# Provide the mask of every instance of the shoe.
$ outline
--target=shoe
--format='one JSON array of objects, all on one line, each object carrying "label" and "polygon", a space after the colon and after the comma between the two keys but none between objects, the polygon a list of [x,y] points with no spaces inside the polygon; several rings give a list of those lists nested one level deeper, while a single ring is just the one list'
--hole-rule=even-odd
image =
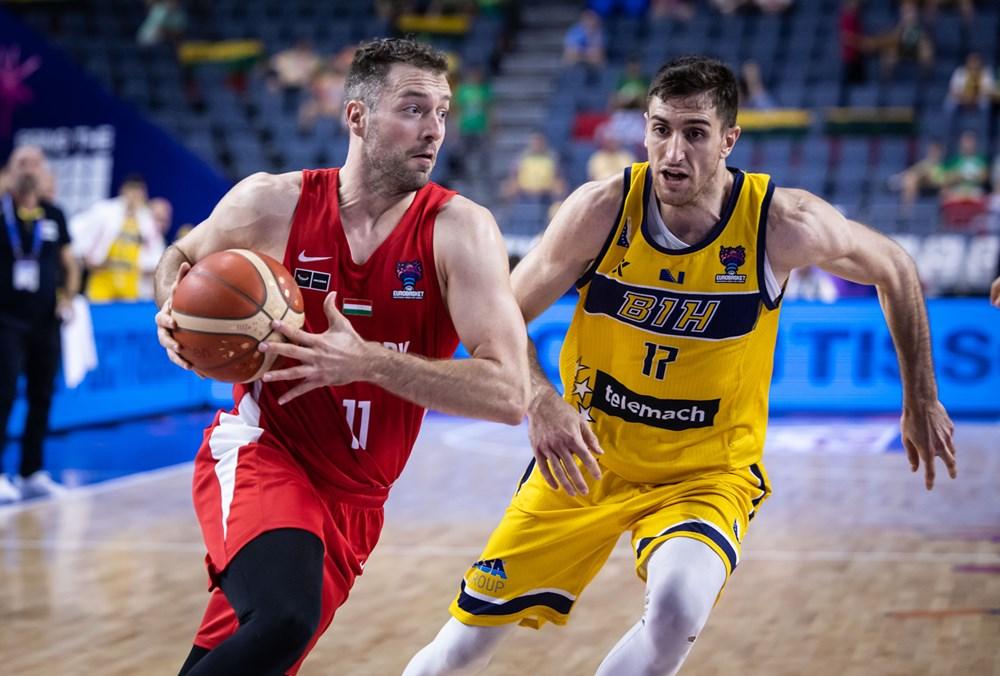
[{"label": "shoe", "polygon": [[21,496],[24,499],[40,497],[51,497],[55,498],[63,496],[67,493],[67,489],[63,486],[52,479],[49,473],[43,470],[39,470],[27,477],[20,480],[19,484]]},{"label": "shoe", "polygon": [[21,492],[18,488],[6,475],[0,474],[0,505],[10,504],[19,501],[21,498]]}]

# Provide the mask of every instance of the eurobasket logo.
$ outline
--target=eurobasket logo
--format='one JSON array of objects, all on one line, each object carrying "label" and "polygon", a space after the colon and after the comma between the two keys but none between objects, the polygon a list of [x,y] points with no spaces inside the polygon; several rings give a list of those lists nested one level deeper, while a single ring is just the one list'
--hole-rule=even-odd
[{"label": "eurobasket logo", "polygon": [[31,56],[21,61],[20,46],[0,46],[0,138],[9,138],[12,132],[13,114],[18,106],[29,103],[35,98],[31,89],[24,84],[26,79],[41,67],[41,59],[37,56]]},{"label": "eurobasket logo", "polygon": [[418,259],[411,261],[398,261],[396,265],[396,275],[402,284],[402,289],[393,291],[393,299],[418,300],[423,299],[424,291],[415,289],[416,283],[421,280],[423,275],[422,264]]},{"label": "eurobasket logo", "polygon": [[725,273],[716,275],[715,280],[718,283],[746,283],[746,274],[738,274],[738,269],[746,262],[746,254],[743,246],[730,247],[720,246],[719,259],[725,269]]}]

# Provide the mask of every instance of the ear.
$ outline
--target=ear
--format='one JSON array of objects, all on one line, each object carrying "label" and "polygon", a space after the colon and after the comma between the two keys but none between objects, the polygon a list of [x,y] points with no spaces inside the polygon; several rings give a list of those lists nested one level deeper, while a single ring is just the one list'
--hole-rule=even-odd
[{"label": "ear", "polygon": [[723,143],[721,153],[721,157],[724,158],[728,157],[741,134],[741,128],[735,125],[725,132],[723,136]]},{"label": "ear", "polygon": [[369,112],[366,105],[361,100],[353,99],[347,102],[345,109],[345,116],[348,128],[350,132],[358,136],[363,136]]}]

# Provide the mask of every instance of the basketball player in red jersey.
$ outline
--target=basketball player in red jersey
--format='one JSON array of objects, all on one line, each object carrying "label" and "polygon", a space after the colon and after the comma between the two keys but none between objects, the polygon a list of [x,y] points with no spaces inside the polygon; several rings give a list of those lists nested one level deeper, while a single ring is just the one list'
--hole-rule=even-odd
[{"label": "basketball player in red jersey", "polygon": [[[262,343],[261,348],[294,360],[265,375],[262,382],[234,386],[234,410],[217,414],[195,459],[194,502],[208,551],[207,564],[212,586],[208,608],[181,674],[293,674],[343,602],[378,539],[383,521],[383,502],[409,456],[426,408],[513,424],[521,422],[529,393],[525,327],[511,292],[505,248],[489,211],[429,181],[443,136],[450,99],[444,54],[413,41],[392,39],[367,42],[355,54],[346,83],[346,118],[350,133],[348,156],[342,168],[247,177],[225,195],[207,219],[166,252],[157,269],[158,333],[171,360],[187,369],[171,333],[170,297],[178,279],[204,255],[230,248],[250,248],[284,260],[303,292],[306,316],[303,331],[274,323],[291,342]],[[460,338],[472,356],[469,360],[450,361]]]}]

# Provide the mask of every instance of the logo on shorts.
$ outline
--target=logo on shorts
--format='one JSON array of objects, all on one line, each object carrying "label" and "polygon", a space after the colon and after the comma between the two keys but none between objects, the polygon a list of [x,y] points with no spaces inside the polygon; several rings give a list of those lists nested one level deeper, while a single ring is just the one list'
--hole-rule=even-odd
[{"label": "logo on shorts", "polygon": [[730,247],[720,246],[719,260],[725,268],[725,273],[716,275],[715,280],[718,283],[746,283],[746,274],[738,274],[738,270],[746,261],[746,252],[743,246]]},{"label": "logo on shorts", "polygon": [[393,291],[393,299],[418,300],[423,299],[424,291],[415,289],[415,284],[422,279],[423,275],[422,263],[418,260],[411,261],[398,261],[396,264],[396,275],[402,285],[402,289]]},{"label": "logo on shorts", "polygon": [[498,558],[497,559],[485,560],[480,560],[473,564],[473,567],[490,575],[491,576],[498,577],[502,579],[507,579],[503,560]]}]

